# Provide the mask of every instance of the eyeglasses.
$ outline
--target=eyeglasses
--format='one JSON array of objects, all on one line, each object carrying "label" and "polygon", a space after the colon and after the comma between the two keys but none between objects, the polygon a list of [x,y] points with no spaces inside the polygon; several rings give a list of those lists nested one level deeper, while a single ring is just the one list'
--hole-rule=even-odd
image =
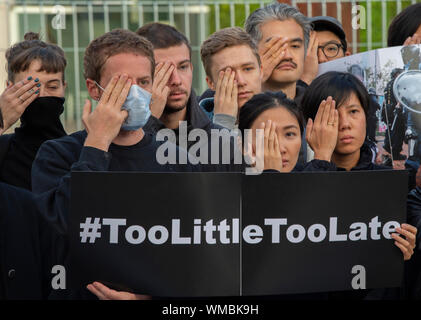
[{"label": "eyeglasses", "polygon": [[321,49],[324,54],[326,57],[327,58],[333,58],[337,56],[340,50],[340,48],[344,49],[343,45],[339,44],[335,42],[329,42],[322,46],[318,46],[318,49]]}]

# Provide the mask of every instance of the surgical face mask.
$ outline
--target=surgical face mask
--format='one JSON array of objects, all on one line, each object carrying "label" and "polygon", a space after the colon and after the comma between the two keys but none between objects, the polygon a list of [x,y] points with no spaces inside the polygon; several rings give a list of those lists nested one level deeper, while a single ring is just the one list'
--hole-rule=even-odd
[{"label": "surgical face mask", "polygon": [[[151,98],[152,94],[137,85],[132,85],[129,92],[127,97],[122,107],[122,110],[127,110],[128,116],[123,123],[121,129],[126,131],[137,130],[145,125],[149,119],[151,115],[150,106]],[[104,87],[103,89],[95,80],[96,85],[101,89],[105,91]]]}]

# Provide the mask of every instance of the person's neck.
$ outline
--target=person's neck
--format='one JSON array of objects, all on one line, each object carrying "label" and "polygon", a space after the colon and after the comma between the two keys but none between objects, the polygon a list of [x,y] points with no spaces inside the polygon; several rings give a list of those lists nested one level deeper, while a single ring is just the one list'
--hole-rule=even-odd
[{"label": "person's neck", "polygon": [[186,120],[187,110],[187,106],[182,109],[176,112],[168,113],[164,111],[160,119],[165,126],[170,129],[177,129],[179,126],[179,121],[183,121]]},{"label": "person's neck", "polygon": [[134,131],[133,130],[129,131],[121,130],[120,131],[118,135],[112,142],[114,144],[122,146],[131,146],[136,144],[140,142],[143,138],[145,134],[142,128],[139,129]]},{"label": "person's neck", "polygon": [[357,151],[351,154],[343,154],[333,153],[332,156],[331,161],[338,167],[343,168],[348,171],[349,171],[357,165],[359,161],[360,157],[360,149],[357,150]]},{"label": "person's neck", "polygon": [[266,81],[268,82],[263,83],[262,86],[262,91],[270,91],[274,92],[281,91],[285,93],[289,99],[294,99],[296,95],[296,82],[283,83]]}]

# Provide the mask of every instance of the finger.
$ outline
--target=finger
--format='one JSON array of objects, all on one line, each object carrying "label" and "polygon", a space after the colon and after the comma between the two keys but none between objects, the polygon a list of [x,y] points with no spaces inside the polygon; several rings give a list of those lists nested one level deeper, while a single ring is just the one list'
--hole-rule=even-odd
[{"label": "finger", "polygon": [[403,45],[404,46],[405,46],[409,45],[411,41],[411,37],[409,36],[405,41]]},{"label": "finger", "polygon": [[263,47],[260,51],[260,53],[262,56],[265,55],[280,38],[279,36],[273,36],[270,40],[265,43]]},{"label": "finger", "polygon": [[30,105],[38,96],[39,98],[39,95],[40,91],[38,90],[33,93],[26,99],[22,105],[22,107],[26,109],[26,107]]},{"label": "finger", "polygon": [[129,91],[132,85],[131,80],[132,79],[127,79],[126,83],[119,96],[116,102],[116,103],[115,107],[120,110],[125,101],[128,95]]},{"label": "finger", "polygon": [[219,73],[217,81],[215,90],[215,94],[216,98],[220,96],[221,92],[221,88],[222,82],[224,78],[224,71],[220,71],[220,73]]},{"label": "finger", "polygon": [[403,224],[402,223],[401,228],[407,230],[412,233],[415,234],[417,234],[417,228],[409,224]]},{"label": "finger", "polygon": [[32,88],[25,92],[21,95],[15,94],[17,95],[18,103],[20,103],[25,104],[27,100],[28,99],[34,95],[36,96],[38,95],[40,91],[39,92],[39,87],[38,85],[33,87]]},{"label": "finger", "polygon": [[329,96],[326,101],[326,103],[321,119],[321,123],[322,125],[326,125],[327,124],[329,120],[329,116],[332,103],[332,98]]},{"label": "finger", "polygon": [[313,120],[310,118],[309,118],[307,123],[306,130],[306,140],[308,143],[311,138],[311,135],[313,127]]},{"label": "finger", "polygon": [[220,90],[221,92],[220,98],[222,98],[222,100],[225,100],[227,89],[227,87],[228,81],[231,75],[231,69],[229,68],[228,67],[225,71],[223,80],[222,81]]},{"label": "finger", "polygon": [[269,137],[269,148],[270,152],[274,152],[275,147],[274,142],[275,144],[276,128],[276,124],[277,123],[273,122],[270,130]]},{"label": "finger", "polygon": [[129,114],[127,110],[121,110],[121,114],[124,120],[126,120]]},{"label": "finger", "polygon": [[405,236],[407,239],[408,240],[414,240],[415,242],[416,237],[414,233],[411,232],[401,228],[397,228],[394,230],[400,234]]},{"label": "finger", "polygon": [[158,63],[155,67],[155,73],[154,71],[155,77],[164,65],[164,62],[162,62]]},{"label": "finger", "polygon": [[168,80],[171,75],[173,70],[174,70],[174,66],[171,64],[166,62],[166,63],[162,65],[161,69],[156,73],[154,81],[155,87],[161,87],[167,84],[168,82]]},{"label": "finger", "polygon": [[272,57],[273,58],[277,58],[281,52],[281,47],[287,45],[288,38],[286,37],[284,38],[279,38],[276,43],[272,44],[274,45],[265,53],[266,58]]},{"label": "finger", "polygon": [[120,76],[112,92],[107,105],[111,106],[115,106],[117,109],[117,105],[116,103],[122,91],[126,85],[129,79],[131,81],[126,74],[124,74]]},{"label": "finger", "polygon": [[[39,85],[39,81],[36,82],[31,80],[27,82],[14,92],[14,96],[16,97],[20,97],[26,93],[31,90],[33,90],[32,93],[35,92],[37,87],[35,86]],[[12,93],[12,89],[11,88],[10,93]],[[24,80],[23,80],[24,82],[26,81]],[[23,97],[22,99],[24,100]],[[39,89],[39,86],[38,87]]]},{"label": "finger", "polygon": [[400,249],[404,256],[405,261],[406,260],[409,259],[411,255],[410,254],[409,250],[406,247],[399,243],[395,241],[395,243],[394,244]]},{"label": "finger", "polygon": [[175,69],[174,65],[170,65],[170,66],[164,74],[159,84],[158,83],[158,87],[161,91],[162,87],[163,87],[167,85],[170,78]]},{"label": "finger", "polygon": [[269,151],[269,137],[271,126],[271,120],[269,120],[265,123],[264,132],[264,147],[265,153],[268,149]]},{"label": "finger", "polygon": [[321,102],[316,115],[314,120],[314,124],[316,125],[320,125],[322,117],[322,115],[326,106],[326,100],[324,100]]},{"label": "finger", "polygon": [[94,285],[99,292],[104,296],[105,296],[107,300],[120,300],[124,297],[121,296],[125,294],[123,292],[119,292],[115,290],[109,288],[99,282],[94,282]]},{"label": "finger", "polygon": [[233,101],[237,101],[238,97],[238,85],[236,80],[234,80],[234,84],[232,92],[232,99]]},{"label": "finger", "polygon": [[395,240],[403,245],[408,248],[411,246],[409,242],[403,238],[398,235],[399,234],[394,233],[393,235],[392,233],[392,238],[395,239]]},{"label": "finger", "polygon": [[281,158],[281,164],[282,162],[282,156],[280,150],[279,142],[277,134],[275,134],[274,141],[274,150],[275,154],[280,156]]},{"label": "finger", "polygon": [[90,285],[87,285],[87,289],[101,300],[108,300],[106,296],[92,284],[88,284]]},{"label": "finger", "polygon": [[85,103],[83,109],[82,118],[86,118],[85,119],[88,117],[92,110],[92,106],[90,101],[89,99],[85,99]]},{"label": "finger", "polygon": [[287,47],[288,47],[288,43],[285,43],[279,50],[277,55],[274,57],[271,56],[270,64],[273,68],[275,67],[281,62],[285,55]]},{"label": "finger", "polygon": [[334,127],[338,128],[339,122],[339,118],[338,111],[335,107],[334,110]]},{"label": "finger", "polygon": [[235,76],[235,71],[232,71],[229,79],[227,85],[226,91],[226,95],[227,99],[232,100],[234,86]]},{"label": "finger", "polygon": [[336,125],[335,124],[335,110],[336,112],[335,106],[335,102],[336,101],[332,100],[330,106],[328,121],[328,123]]},{"label": "finger", "polygon": [[[32,77],[31,76],[26,79],[20,81],[12,85],[11,86],[8,90],[10,94],[17,92],[20,89],[25,85],[31,82],[33,82],[32,79]],[[24,91],[26,91],[25,89]]]},{"label": "finger", "polygon": [[117,74],[116,76],[112,77],[111,81],[108,83],[101,97],[100,101],[106,104],[109,100],[119,79],[120,78]]}]

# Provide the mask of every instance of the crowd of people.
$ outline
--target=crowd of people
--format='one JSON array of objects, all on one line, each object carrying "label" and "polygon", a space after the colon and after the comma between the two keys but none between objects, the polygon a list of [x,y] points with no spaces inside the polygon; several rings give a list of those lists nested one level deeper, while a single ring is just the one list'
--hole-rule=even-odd
[{"label": "crowd of people", "polygon": [[[263,155],[263,170],[269,172],[384,170],[391,169],[374,163],[368,139],[369,110],[373,103],[367,90],[358,78],[349,73],[329,72],[317,77],[319,64],[350,55],[344,30],[336,18],[325,16],[309,18],[290,5],[275,2],[252,12],[245,22],[244,28],[236,27],[222,29],[212,34],[202,43],[200,53],[209,89],[198,96],[192,88],[193,79],[192,50],[188,39],[174,27],[156,22],[147,24],[134,31],[118,29],[106,33],[91,41],[85,51],[83,62],[84,79],[90,98],[98,102],[94,110],[89,98],[84,103],[82,119],[85,129],[71,134],[66,133],[60,120],[65,104],[66,78],[66,56],[59,46],[41,41],[36,33],[28,32],[24,40],[10,47],[6,53],[8,79],[6,88],[0,98],[0,297],[7,299],[145,299],[147,292],[132,293],[117,291],[95,281],[79,291],[51,289],[52,265],[66,265],[69,250],[70,188],[72,171],[199,172],[242,172],[258,163],[257,158]],[[407,218],[392,235],[393,241],[405,261],[405,277],[401,287],[322,295],[323,298],[381,299],[396,299],[421,298],[421,253],[420,236],[417,231],[421,226],[421,188],[411,178],[408,189]],[[230,149],[239,148],[235,134],[245,137],[247,129],[252,131],[250,147],[240,151],[253,160],[246,163],[202,161],[161,165],[155,156],[162,143],[157,137],[162,130],[172,130],[167,146],[179,155],[198,156],[195,141],[183,139],[183,135],[194,135],[200,128],[209,138],[214,130],[230,132]],[[409,45],[421,43],[421,4],[414,4],[407,8],[391,22],[389,31],[388,45]],[[258,153],[258,129],[263,133],[264,155]],[[20,124],[12,134],[2,134],[19,120]],[[209,144],[208,156],[211,160],[212,149]]]}]

